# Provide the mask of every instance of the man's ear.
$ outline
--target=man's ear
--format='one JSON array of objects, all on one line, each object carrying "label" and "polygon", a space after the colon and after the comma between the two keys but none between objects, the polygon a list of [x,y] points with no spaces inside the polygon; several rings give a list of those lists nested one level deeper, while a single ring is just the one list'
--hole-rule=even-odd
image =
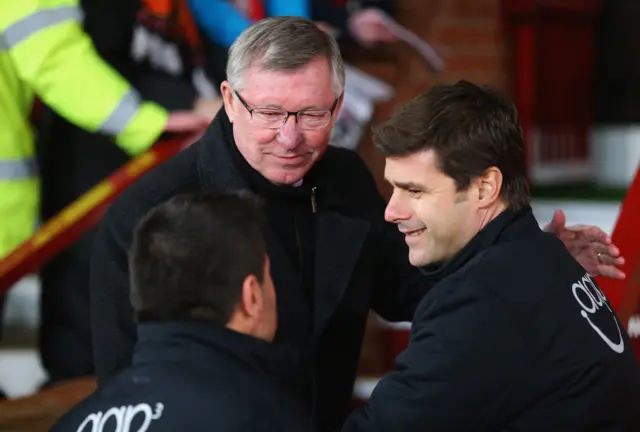
[{"label": "man's ear", "polygon": [[241,308],[242,312],[246,319],[253,321],[258,321],[262,310],[264,301],[262,287],[255,275],[251,274],[246,277],[242,283]]},{"label": "man's ear", "polygon": [[502,186],[503,177],[501,171],[495,167],[490,167],[480,176],[475,180],[478,196],[477,196],[479,207],[484,208],[493,205],[500,197]]},{"label": "man's ear", "polygon": [[233,106],[234,92],[229,82],[225,80],[220,84],[220,89],[224,104],[224,108],[231,123],[233,123],[236,114]]}]

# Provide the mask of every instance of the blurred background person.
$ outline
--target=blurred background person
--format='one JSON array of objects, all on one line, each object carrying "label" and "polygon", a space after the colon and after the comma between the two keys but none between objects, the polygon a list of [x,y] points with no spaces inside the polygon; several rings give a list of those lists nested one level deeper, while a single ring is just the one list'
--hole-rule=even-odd
[{"label": "blurred background person", "polygon": [[[0,6],[0,123],[0,237],[0,257],[4,257],[21,243],[31,236],[37,226],[41,187],[36,152],[35,139],[29,118],[35,95],[39,96],[47,105],[64,117],[88,130],[104,134],[110,147],[130,156],[139,154],[149,149],[163,132],[194,132],[206,127],[206,119],[191,112],[178,112],[171,114],[157,104],[143,99],[128,82],[97,55],[91,42],[80,26],[82,11],[75,0],[42,0],[26,2],[2,0]],[[91,372],[75,365],[74,340],[69,340],[57,349],[64,351],[59,360],[59,369],[51,370],[56,377]],[[65,156],[52,147],[51,152],[59,162]],[[56,302],[64,302],[65,298],[57,297]],[[50,366],[49,358],[45,358],[45,366]],[[58,179],[50,178],[48,183],[55,183]]]},{"label": "blurred background person", "polygon": [[363,0],[359,1],[335,0],[309,0],[311,4],[311,15],[313,20],[328,28],[328,30],[333,32],[340,44],[356,42],[359,46],[369,48],[381,43],[397,42],[397,38],[389,29],[384,15],[393,16],[396,8],[396,0]]},{"label": "blurred background person", "polygon": [[363,0],[359,1],[325,0],[180,0],[188,2],[189,8],[207,42],[208,52],[215,66],[210,70],[213,80],[218,83],[223,82],[228,49],[241,32],[258,20],[272,16],[297,16],[315,20],[322,29],[331,33],[342,43],[355,42],[362,47],[371,47],[379,43],[394,42],[398,39],[389,29],[385,20],[385,14],[393,15],[396,0]]}]

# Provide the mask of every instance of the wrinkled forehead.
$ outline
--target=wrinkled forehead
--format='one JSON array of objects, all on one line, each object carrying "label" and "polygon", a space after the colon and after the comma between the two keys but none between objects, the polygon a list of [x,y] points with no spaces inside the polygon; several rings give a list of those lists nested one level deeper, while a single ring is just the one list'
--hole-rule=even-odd
[{"label": "wrinkled forehead", "polygon": [[316,59],[306,65],[294,70],[269,70],[254,64],[244,72],[242,97],[251,98],[250,102],[255,105],[279,107],[294,110],[309,108],[325,109],[330,107],[338,95],[334,94],[331,69],[326,59]]}]

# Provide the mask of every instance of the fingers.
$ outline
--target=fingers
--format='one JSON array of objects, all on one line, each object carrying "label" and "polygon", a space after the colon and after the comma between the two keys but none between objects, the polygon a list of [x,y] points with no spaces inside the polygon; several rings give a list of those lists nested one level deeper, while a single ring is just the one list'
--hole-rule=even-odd
[{"label": "fingers", "polygon": [[[565,246],[574,256],[584,250],[590,250],[594,249],[596,244],[601,244],[599,243],[591,242],[584,236],[579,233],[567,231],[565,231],[556,236],[565,244]],[[600,251],[599,251],[604,253],[604,250]],[[600,245],[604,246],[603,244]]]},{"label": "fingers", "polygon": [[597,264],[597,271],[599,275],[610,278],[622,280],[626,278],[626,274],[619,268],[625,264],[625,260],[622,256],[621,258],[619,249],[613,245],[606,245],[599,243],[593,243],[593,252],[595,252],[595,257]]},{"label": "fingers", "polygon": [[165,132],[182,133],[194,132],[198,130],[205,130],[210,120],[191,111],[178,111],[170,113],[165,126]]},{"label": "fingers", "polygon": [[543,229],[546,232],[558,235],[560,233],[564,230],[566,222],[566,218],[564,212],[561,210],[555,210],[552,219]]},{"label": "fingers", "polygon": [[605,244],[597,242],[592,242],[591,246],[596,254],[600,254],[600,257],[603,258],[608,256],[611,257],[620,257],[620,250],[615,245],[611,244]]},{"label": "fingers", "polygon": [[603,254],[598,257],[599,265],[614,266],[618,267],[624,265],[625,261],[624,257],[605,255],[607,254]]},{"label": "fingers", "polygon": [[598,271],[599,275],[610,278],[615,279],[621,280],[626,278],[626,274],[614,266],[602,264],[598,265]]},{"label": "fingers", "polygon": [[599,228],[594,226],[580,225],[576,225],[574,226],[566,227],[566,231],[573,232],[577,235],[584,236],[589,242],[601,242],[605,244],[611,244],[612,242],[611,238],[603,231]]}]

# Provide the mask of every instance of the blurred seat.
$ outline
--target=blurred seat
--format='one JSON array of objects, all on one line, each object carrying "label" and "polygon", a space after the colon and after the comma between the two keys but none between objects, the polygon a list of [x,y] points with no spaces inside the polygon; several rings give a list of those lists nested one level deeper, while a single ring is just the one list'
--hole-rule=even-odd
[{"label": "blurred seat", "polygon": [[0,402],[0,431],[23,432],[47,432],[59,418],[86,397],[96,390],[96,382],[94,378],[89,377],[69,381],[43,390],[31,396]]}]

